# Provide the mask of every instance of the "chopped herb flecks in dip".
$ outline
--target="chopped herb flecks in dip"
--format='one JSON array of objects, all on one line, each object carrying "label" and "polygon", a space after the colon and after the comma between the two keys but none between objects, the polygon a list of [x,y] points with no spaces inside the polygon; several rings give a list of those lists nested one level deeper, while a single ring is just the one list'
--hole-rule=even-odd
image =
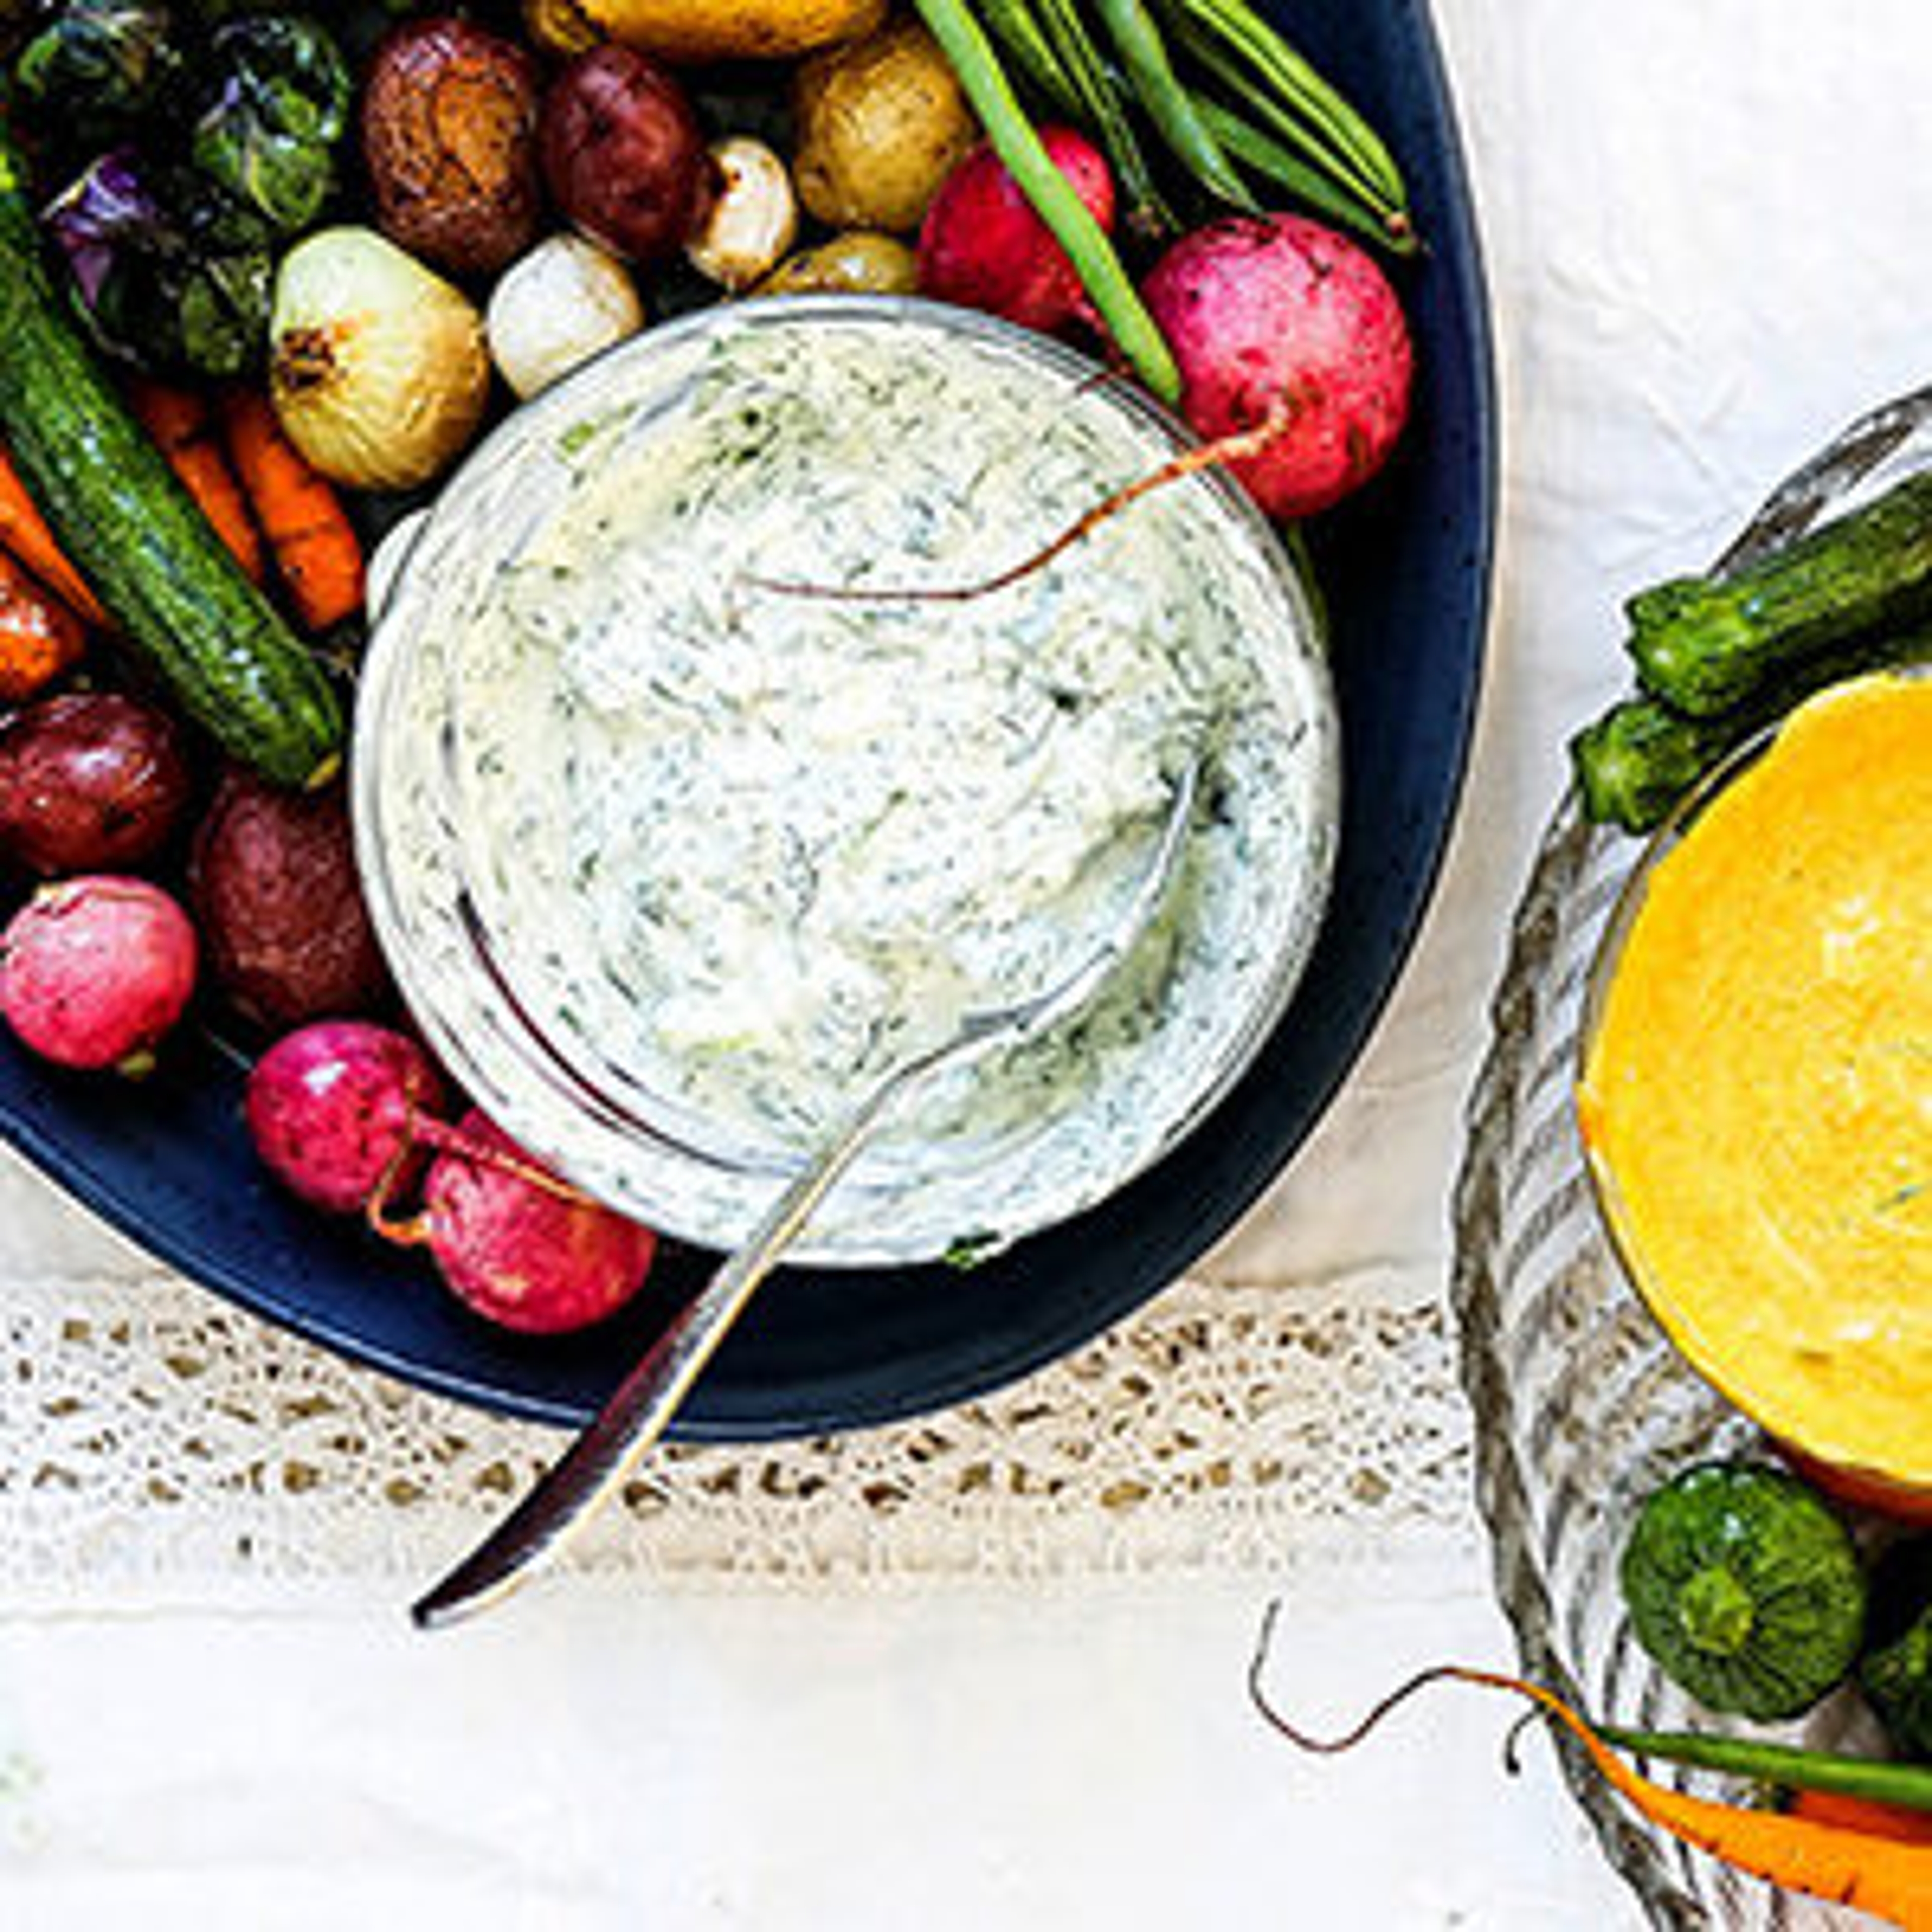
[{"label": "chopped herb flecks in dip", "polygon": [[848,326],[810,334],[748,329],[716,341],[662,406],[574,422],[549,447],[565,480],[470,610],[450,685],[449,773],[460,800],[472,892],[506,978],[529,1010],[559,1015],[566,1057],[693,1147],[752,1163],[811,1148],[896,1064],[950,1034],[962,1013],[1029,997],[1061,974],[1100,936],[1147,864],[1180,770],[1204,747],[1209,758],[1186,868],[1161,921],[1100,1002],[1072,1024],[940,1082],[872,1166],[975,1160],[1053,1121],[1041,1153],[1076,1189],[1224,1047],[1230,1017],[1304,934],[1326,863],[1330,748],[1300,702],[1292,635],[1276,666],[1256,646],[1282,632],[1280,585],[1263,551],[1244,557],[1198,484],[1155,493],[1040,569],[990,596],[950,602],[810,596],[814,587],[948,588],[996,577],[1159,459],[1158,444],[1104,398],[1054,388],[1010,350],[937,342],[932,331]]}]

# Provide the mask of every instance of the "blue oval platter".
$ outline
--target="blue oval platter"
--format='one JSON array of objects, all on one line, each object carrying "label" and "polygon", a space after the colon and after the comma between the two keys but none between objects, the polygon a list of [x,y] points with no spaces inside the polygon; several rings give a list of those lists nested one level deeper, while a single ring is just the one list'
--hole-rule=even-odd
[{"label": "blue oval platter", "polygon": [[[686,1440],[747,1441],[878,1424],[981,1394],[1074,1348],[1129,1312],[1220,1238],[1280,1172],[1316,1124],[1364,1045],[1414,938],[1434,883],[1460,792],[1481,677],[1496,498],[1496,419],[1488,326],[1478,249],[1451,107],[1426,10],[1413,0],[1294,0],[1286,30],[1382,131],[1405,170],[1426,252],[1394,272],[1417,338],[1419,379],[1413,420],[1394,462],[1358,499],[1309,529],[1310,550],[1329,610],[1344,730],[1346,805],[1337,876],[1326,928],[1292,1007],[1242,1083],[1175,1153],[1100,1208],[970,1270],[784,1273],[768,1287],[696,1390],[675,1431]],[[136,1085],[62,1075],[0,1041],[0,1132],[56,1183],[155,1256],[243,1306],[366,1364],[454,1397],[553,1424],[584,1420],[712,1264],[708,1256],[667,1250],[640,1300],[606,1326],[557,1341],[515,1338],[471,1317],[436,1284],[427,1264],[296,1204],[266,1181],[244,1132],[239,1104],[246,1062],[208,1037],[176,1042],[154,1078]]]}]

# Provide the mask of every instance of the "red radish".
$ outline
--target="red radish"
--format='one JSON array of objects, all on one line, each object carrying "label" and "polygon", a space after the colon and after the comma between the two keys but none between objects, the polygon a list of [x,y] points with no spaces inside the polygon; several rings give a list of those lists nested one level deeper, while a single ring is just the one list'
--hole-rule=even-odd
[{"label": "red radish", "polygon": [[1280,417],[1282,427],[1264,450],[1230,466],[1270,516],[1303,517],[1330,506],[1380,469],[1406,419],[1412,378],[1413,348],[1398,298],[1378,266],[1355,244],[1310,218],[1281,214],[1227,218],[1182,238],[1157,262],[1142,289],[1148,309],[1169,343],[1183,376],[1182,411],[1196,431],[1210,441]]},{"label": "red radish", "polygon": [[[1028,328],[1051,333],[1077,320],[1090,322],[1094,318],[1076,270],[988,144],[982,143],[948,174],[925,217],[918,243],[919,291],[922,295],[994,314]],[[1048,125],[1040,134],[1048,155],[1104,230],[1113,228],[1115,202],[1114,182],[1105,158],[1090,142],[1070,128]]]},{"label": "red radish", "polygon": [[653,1257],[656,1238],[650,1230],[608,1210],[548,1174],[480,1110],[472,1110],[454,1128],[433,1136],[440,1150],[424,1185],[424,1213],[413,1228],[383,1229],[394,1238],[424,1240],[452,1291],[477,1312],[509,1328],[532,1334],[561,1333],[602,1319],[629,1300],[644,1284]]},{"label": "red radish", "polygon": [[134,1076],[150,1070],[154,1047],[179,1018],[195,988],[198,950],[193,927],[178,904],[162,890],[140,878],[92,874],[43,887],[14,916],[0,937],[0,1010],[25,1046],[64,1066],[94,1070],[112,1068]]},{"label": "red radish", "polygon": [[260,1056],[247,1084],[244,1115],[256,1151],[268,1168],[297,1196],[326,1211],[346,1214],[364,1210],[382,1188],[400,1182],[412,1150],[423,1145],[417,1123],[442,1105],[442,1084],[424,1049],[400,1032],[367,1022],[350,1019],[317,1022],[283,1036]]}]

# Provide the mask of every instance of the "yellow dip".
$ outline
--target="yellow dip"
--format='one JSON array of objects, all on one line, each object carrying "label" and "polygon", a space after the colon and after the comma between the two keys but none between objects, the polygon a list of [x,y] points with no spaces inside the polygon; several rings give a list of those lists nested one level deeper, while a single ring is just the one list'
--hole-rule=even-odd
[{"label": "yellow dip", "polygon": [[1652,873],[1613,973],[1579,1094],[1580,1120],[1625,1252],[1655,1312],[1692,1364],[1774,1436],[1829,1466],[1932,1489],[1932,677],[1874,676],[1835,688],[1795,712],[1767,753],[1724,789]]}]

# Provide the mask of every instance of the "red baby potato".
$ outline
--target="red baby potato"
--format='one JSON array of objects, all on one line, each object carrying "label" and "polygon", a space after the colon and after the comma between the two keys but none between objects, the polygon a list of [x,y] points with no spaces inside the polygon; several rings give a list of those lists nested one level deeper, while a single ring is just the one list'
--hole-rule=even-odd
[{"label": "red baby potato", "polygon": [[506,1328],[530,1334],[559,1333],[583,1327],[608,1316],[637,1293],[647,1276],[656,1244],[652,1232],[554,1181],[482,1111],[472,1110],[447,1136],[423,1186],[424,1216],[432,1255],[450,1288],[474,1311]]},{"label": "red baby potato", "polygon": [[321,793],[290,793],[238,770],[225,778],[196,833],[190,861],[190,899],[201,924],[212,978],[236,1011],[257,1024],[279,1030],[320,1018],[365,1012],[386,998],[389,980],[358,885],[347,805],[340,786]]},{"label": "red baby potato", "polygon": [[119,693],[100,692],[62,694],[26,706],[0,728],[0,852],[40,876],[127,869],[139,866],[164,846],[184,814],[191,788],[179,732],[162,712]]},{"label": "red baby potato", "polygon": [[1157,262],[1144,286],[1147,305],[1170,345],[1183,378],[1182,412],[1207,440],[1258,428],[1279,413],[1282,430],[1263,452],[1230,466],[1267,512],[1279,518],[1298,518],[1328,507],[1373,475],[1387,459],[1407,416],[1413,371],[1412,344],[1399,301],[1383,272],[1361,248],[1318,223],[1299,216],[1278,214],[1227,218],[1182,238]]},{"label": "red baby potato", "polygon": [[347,1214],[366,1209],[380,1186],[402,1181],[420,1118],[435,1113],[442,1104],[442,1083],[424,1049],[406,1036],[374,1023],[352,1019],[321,1021],[286,1035],[264,1052],[251,1072],[244,1099],[245,1119],[257,1154],[273,1174],[299,1197],[327,1211]]},{"label": "red baby potato", "polygon": [[43,887],[14,916],[0,937],[0,1011],[25,1046],[46,1059],[69,1067],[143,1074],[152,1064],[152,1049],[179,1020],[194,990],[198,959],[195,932],[184,912],[166,892],[145,880],[115,875],[87,875]]},{"label": "red baby potato", "polygon": [[620,256],[646,263],[675,254],[694,231],[711,194],[710,166],[703,133],[682,86],[668,70],[640,52],[606,44],[578,56],[562,69],[544,94],[539,127],[543,176],[560,209],[586,237]]}]

